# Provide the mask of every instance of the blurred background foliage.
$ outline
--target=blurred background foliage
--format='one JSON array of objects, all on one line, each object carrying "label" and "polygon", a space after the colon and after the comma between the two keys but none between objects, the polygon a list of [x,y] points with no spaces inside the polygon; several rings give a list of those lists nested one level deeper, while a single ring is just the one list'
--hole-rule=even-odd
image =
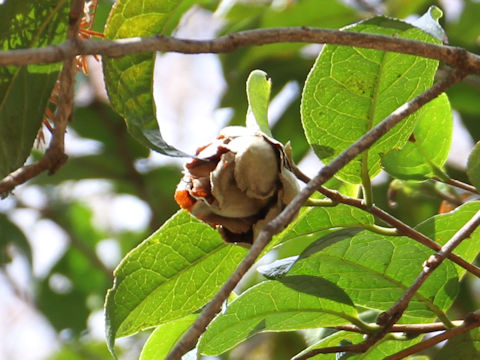
[{"label": "blurred background foliage", "polygon": [[[0,318],[4,319],[0,332],[4,345],[0,345],[0,359],[110,359],[104,343],[102,307],[106,290],[113,285],[112,271],[124,255],[155,230],[178,209],[172,198],[175,187],[181,176],[181,164],[152,154],[128,135],[123,120],[111,110],[102,89],[98,63],[92,59],[90,77],[78,73],[76,108],[67,139],[68,162],[53,176],[43,174],[19,188],[9,197],[0,201],[0,286],[3,302]],[[480,39],[480,2],[473,0],[440,1],[426,0],[347,1],[335,0],[239,0],[235,1],[205,1],[202,9],[196,7],[184,16],[181,26],[188,28],[190,20],[199,13],[215,22],[218,35],[254,28],[293,26],[309,26],[327,28],[339,28],[373,15],[375,11],[389,16],[413,20],[434,4],[442,8],[445,14],[441,21],[451,44],[479,53]],[[266,46],[247,48],[218,56],[226,85],[216,101],[219,108],[230,108],[225,118],[231,124],[243,124],[247,108],[245,80],[252,69],[263,69],[273,79],[272,96],[276,111],[272,113],[273,135],[284,144],[290,140],[297,163],[310,157],[299,118],[300,92],[320,46],[304,44],[275,44]],[[451,188],[427,182],[396,182],[392,188],[390,178],[382,175],[375,183],[375,202],[408,224],[415,225],[438,212],[442,201],[449,198]],[[446,170],[454,178],[466,182],[465,165],[469,150],[480,137],[480,78],[469,77],[448,91],[457,122],[452,155]],[[288,359],[303,348],[310,334],[262,334],[223,356],[232,359]],[[452,317],[460,317],[477,308],[480,302],[479,281],[466,275]],[[119,351],[123,359],[136,358],[146,337],[141,335],[119,342]],[[94,30],[102,32],[112,1],[99,0]],[[192,118],[179,121],[175,136],[198,146],[195,133],[189,132],[188,121],[195,122]],[[28,328],[42,340],[41,350],[26,352],[25,337],[17,338]],[[182,80],[186,89],[211,80],[210,73],[190,79],[186,70]],[[183,97],[182,90],[169,88],[169,82],[156,85]],[[319,164],[306,161],[303,166],[314,174]],[[181,111],[171,105],[173,117],[181,117]],[[31,154],[32,160],[42,153],[42,146]],[[253,276],[245,281],[252,283],[258,279]],[[193,63],[202,56],[190,56]],[[194,99],[187,98],[184,103],[194,103]],[[203,97],[218,95],[206,93]]]}]

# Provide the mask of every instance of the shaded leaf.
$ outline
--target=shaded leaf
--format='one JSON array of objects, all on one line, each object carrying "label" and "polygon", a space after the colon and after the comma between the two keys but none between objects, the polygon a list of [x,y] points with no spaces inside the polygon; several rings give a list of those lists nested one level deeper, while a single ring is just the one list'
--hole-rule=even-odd
[{"label": "shaded leaf", "polygon": [[[325,45],[309,75],[304,87],[301,107],[302,121],[308,141],[315,152],[325,163],[329,162],[400,106],[421,93],[431,86],[438,63],[437,61],[409,55],[373,50],[333,45]],[[343,180],[353,183],[361,183],[362,157],[367,157],[369,174],[372,178],[380,172],[380,160],[382,155],[395,148],[401,147],[408,139],[416,124],[418,114],[414,113],[392,129],[369,149],[351,162],[336,175]],[[349,31],[373,33],[436,43],[440,42],[419,29],[401,21],[380,17],[376,17],[346,28]]]},{"label": "shaded leaf", "polygon": [[23,232],[4,214],[0,212],[0,265],[7,263],[11,261],[10,255],[8,252],[8,247],[12,245],[16,246],[27,258],[30,265],[32,264],[32,255],[30,245]]},{"label": "shaded leaf", "polygon": [[194,218],[184,211],[179,211],[156,232],[128,254],[116,270],[114,286],[107,294],[106,304],[107,338],[110,349],[112,350],[115,338],[132,334],[147,328],[163,324],[190,314],[207,303],[231,274],[246,253],[246,249],[224,243],[217,232],[205,224]]},{"label": "shaded leaf", "polygon": [[198,316],[197,314],[192,314],[187,316],[167,323],[159,326],[155,330],[148,339],[143,348],[140,356],[140,360],[149,360],[164,359],[176,343],[184,333],[194,322]]},{"label": "shaded leaf", "polygon": [[[61,64],[47,64],[45,65],[32,65],[21,67],[7,66],[0,67],[0,179],[24,164],[31,150],[38,131],[41,125],[44,112],[58,75]],[[68,20],[69,1],[64,0],[29,1],[25,0],[9,0],[0,5],[0,50],[10,50],[24,48],[30,48],[57,44],[65,39]]]},{"label": "shaded leaf", "polygon": [[436,360],[472,360],[480,358],[480,329],[476,328],[468,332],[455,337],[450,339],[434,358]]},{"label": "shaded leaf", "polygon": [[200,340],[199,349],[200,353],[208,355],[216,355],[222,353],[259,332],[266,331],[285,331],[343,324],[353,321],[358,323],[357,313],[349,297],[333,283],[315,276],[299,276],[287,276],[279,280],[263,282],[249,289],[229,305],[225,313],[218,316],[210,325]]},{"label": "shaded leaf", "polygon": [[423,180],[434,176],[438,174],[437,169],[441,169],[447,159],[449,152],[452,139],[453,121],[451,109],[446,95],[444,93],[426,105],[420,110],[419,120],[415,128],[411,141],[407,142],[401,150],[393,150],[386,155],[382,160],[382,165],[388,173],[397,178],[406,180],[411,179]]},{"label": "shaded leaf", "polygon": [[474,147],[469,157],[467,167],[467,174],[472,184],[478,189],[480,188],[480,142],[479,141]]},{"label": "shaded leaf", "polygon": [[[422,269],[422,264],[433,252],[409,238],[397,236],[386,236],[353,229],[337,231],[315,242],[301,254],[299,259],[288,274],[319,276],[335,283],[347,293],[355,304],[361,306],[382,311],[386,310],[394,304],[414,281]],[[402,322],[423,321],[437,317],[444,318],[443,312],[449,308],[458,292],[458,283],[457,274],[452,263],[443,263],[426,281],[413,299],[402,317]]]},{"label": "shaded leaf", "polygon": [[[153,77],[155,53],[140,53],[117,59],[103,58],[105,80],[110,100],[114,109],[123,116],[130,132],[139,142],[148,147],[163,154],[182,157],[188,155],[167,144],[162,138],[156,118],[156,112],[153,97]],[[193,0],[170,1],[166,0],[144,0],[141,7],[137,0],[119,0],[115,4],[108,18],[105,33],[105,38],[110,40],[123,38],[152,36],[158,34],[169,35],[176,26],[182,14],[192,5],[199,1]]]}]

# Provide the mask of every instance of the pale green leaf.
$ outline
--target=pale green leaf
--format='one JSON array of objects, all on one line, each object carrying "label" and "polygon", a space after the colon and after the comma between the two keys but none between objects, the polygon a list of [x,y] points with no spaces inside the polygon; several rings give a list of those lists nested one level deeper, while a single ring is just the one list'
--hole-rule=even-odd
[{"label": "pale green leaf", "polygon": [[255,70],[250,73],[246,85],[247,93],[247,97],[249,105],[247,116],[247,125],[249,128],[258,129],[270,137],[272,135],[268,123],[268,107],[271,88],[271,80],[267,78],[267,74],[260,70]]},{"label": "pale green leaf", "polygon": [[107,294],[106,305],[107,338],[110,349],[112,350],[115,338],[132,334],[189,315],[207,303],[227,279],[247,252],[245,248],[224,243],[217,232],[207,225],[194,218],[184,211],[179,211],[156,232],[128,254],[116,270],[114,286]]},{"label": "pale green leaf", "polygon": [[449,102],[446,94],[442,94],[437,98],[426,105],[420,110],[419,120],[415,128],[411,141],[407,142],[401,150],[393,150],[386,155],[382,160],[382,165],[388,173],[397,178],[406,180],[411,179],[423,180],[436,175],[437,169],[441,169],[447,159],[452,141],[453,119]]},{"label": "pale green leaf", "polygon": [[[325,45],[307,79],[303,92],[301,108],[302,121],[307,139],[315,152],[325,163],[329,162],[400,106],[426,90],[431,86],[438,62],[434,60],[403,54],[335,45]],[[362,155],[358,156],[336,175],[343,180],[353,183],[361,183],[361,168],[362,156],[368,156],[368,173],[372,178],[380,172],[380,160],[383,154],[400,147],[407,141],[415,127],[419,115],[415,113],[405,119],[391,130]],[[401,21],[382,17],[376,17],[346,28],[349,31],[372,33],[429,42],[440,42],[419,29]]]},{"label": "pale green leaf", "polygon": [[217,317],[209,326],[207,330],[201,338],[199,346],[200,353],[208,355],[215,355],[220,354],[259,332],[268,331],[285,331],[338,325],[358,321],[357,313],[349,297],[333,283],[315,276],[288,276],[279,280],[266,281],[249,289],[229,305],[226,311]]},{"label": "pale green leaf", "polygon": [[198,316],[198,314],[192,314],[187,316],[164,324],[157,327],[153,333],[149,337],[142,350],[140,356],[140,360],[151,360],[164,359],[176,343],[194,322]]}]

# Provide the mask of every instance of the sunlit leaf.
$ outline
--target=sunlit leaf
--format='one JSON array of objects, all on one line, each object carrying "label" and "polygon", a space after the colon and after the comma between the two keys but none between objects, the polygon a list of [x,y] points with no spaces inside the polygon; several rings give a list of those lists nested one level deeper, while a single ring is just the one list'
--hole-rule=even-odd
[{"label": "sunlit leaf", "polygon": [[249,103],[249,107],[247,117],[247,126],[254,129],[257,128],[270,137],[271,133],[268,122],[268,107],[271,88],[271,80],[267,78],[267,74],[260,70],[255,70],[250,73],[246,84],[247,92],[247,98]]},{"label": "sunlit leaf", "polygon": [[218,316],[209,326],[206,333],[202,336],[199,346],[199,352],[210,356],[220,354],[259,332],[266,331],[284,331],[338,325],[357,320],[357,313],[351,301],[345,293],[333,283],[315,276],[300,276],[290,276],[277,280],[263,282],[249,289],[228,306],[226,312]]},{"label": "sunlit leaf", "polygon": [[[333,45],[325,45],[309,75],[304,87],[301,108],[302,120],[307,139],[318,156],[326,163],[330,161],[351,145],[369,130],[404,103],[426,90],[432,84],[438,61],[396,53]],[[416,124],[418,114],[413,114],[392,129],[366,152],[356,158],[336,175],[343,180],[354,183],[361,183],[362,156],[368,156],[368,173],[372,178],[379,173],[381,156],[393,149],[401,147],[409,138]],[[376,17],[346,28],[347,31],[364,32],[437,43],[440,42],[419,29],[401,21],[382,17]]]},{"label": "sunlit leaf", "polygon": [[114,286],[108,293],[106,302],[107,336],[110,349],[112,349],[115,338],[128,335],[181,318],[190,314],[204,305],[210,300],[233,271],[246,253],[246,249],[241,247],[224,243],[217,232],[207,225],[194,218],[185,212],[181,211],[168,221],[155,233],[127,255],[116,270]]}]

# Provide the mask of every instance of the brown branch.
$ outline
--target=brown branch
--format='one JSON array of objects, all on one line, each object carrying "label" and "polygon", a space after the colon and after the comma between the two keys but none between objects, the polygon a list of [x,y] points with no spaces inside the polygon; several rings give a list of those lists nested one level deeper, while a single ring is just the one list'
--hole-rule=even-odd
[{"label": "brown branch", "polygon": [[458,47],[439,45],[394,37],[364,33],[304,27],[288,27],[284,28],[257,29],[234,33],[210,40],[196,40],[180,39],[159,35],[150,37],[121,39],[110,41],[85,40],[77,41],[68,40],[60,45],[54,45],[41,48],[0,51],[0,66],[11,65],[24,65],[38,63],[49,63],[58,62],[70,57],[72,53],[76,55],[100,55],[112,57],[119,57],[144,52],[176,52],[188,54],[213,53],[222,53],[231,52],[243,47],[285,42],[310,43],[326,43],[389,51],[425,57],[439,60],[453,67],[462,69],[469,73],[480,73],[480,56]]},{"label": "brown branch", "polygon": [[[320,186],[317,190],[335,203],[341,203],[355,207],[370,213],[387,224],[395,228],[399,231],[399,235],[403,235],[407,236],[433,250],[438,251],[441,249],[441,245],[393,216],[375,205],[369,207],[360,199],[348,197],[336,191]],[[461,257],[453,253],[446,255],[449,259],[476,276],[480,278],[480,268],[468,262]],[[293,164],[293,169],[297,178],[306,183],[311,179]]]},{"label": "brown branch", "polygon": [[414,345],[395,354],[387,357],[383,360],[397,360],[402,359],[408,356],[419,352],[435,345],[443,341],[453,338],[480,326],[480,312],[476,310],[476,312],[469,314],[462,325],[446,331],[440,334]]},{"label": "brown branch", "polygon": [[[64,151],[64,139],[67,125],[72,115],[74,91],[74,84],[76,71],[75,58],[73,51],[66,51],[63,58],[64,60],[62,71],[58,80],[60,83],[58,105],[56,114],[53,120],[54,126],[52,137],[48,148],[44,156],[33,164],[21,167],[8,175],[0,181],[0,195],[6,194],[17,186],[47,170],[52,174],[56,172],[67,160],[67,156]],[[67,32],[68,42],[75,43],[78,41],[77,37],[83,12],[85,0],[72,0],[71,10],[69,16],[69,27]]]},{"label": "brown branch", "polygon": [[[389,330],[389,332],[400,332],[405,333],[411,335],[415,335],[425,333],[447,330],[445,324],[441,322],[434,322],[436,323],[422,324],[394,324]],[[352,324],[345,324],[347,325],[342,325],[331,327],[333,329],[344,331],[354,332],[359,333],[368,334],[368,331]],[[460,326],[464,324],[463,320],[452,321],[453,326]]]},{"label": "brown branch", "polygon": [[464,183],[458,180],[453,179],[443,180],[439,178],[435,177],[434,180],[445,183],[450,185],[464,190],[470,192],[474,194],[479,194],[479,191],[473,186],[469,184]]},{"label": "brown branch", "polygon": [[400,107],[378,124],[322,169],[318,173],[279,215],[265,226],[255,240],[249,252],[228,280],[219,291],[210,303],[206,305],[198,318],[192,326],[175,346],[166,358],[168,360],[180,359],[183,354],[192,349],[200,336],[214,317],[220,310],[222,304],[233,290],[243,276],[254,263],[265,247],[269,243],[273,236],[281,231],[293,220],[303,204],[314,192],[337,172],[362,152],[370,147],[380,138],[402,120],[436,97],[465,76],[463,71],[453,70],[448,77],[440,81],[423,93]]}]

